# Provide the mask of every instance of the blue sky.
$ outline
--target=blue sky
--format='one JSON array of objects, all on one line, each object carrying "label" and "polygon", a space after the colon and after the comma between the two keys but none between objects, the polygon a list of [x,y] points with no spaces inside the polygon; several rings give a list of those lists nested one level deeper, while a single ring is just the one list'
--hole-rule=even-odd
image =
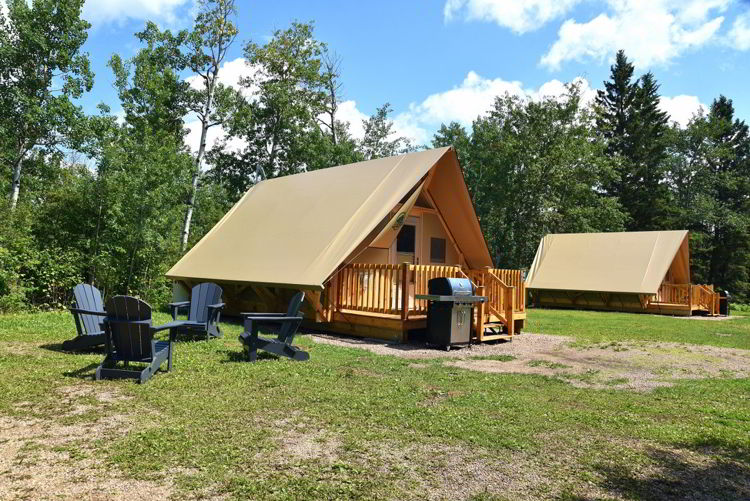
[{"label": "blue sky", "polygon": [[[313,1],[237,1],[240,36],[228,57],[225,78],[231,84],[246,70],[242,60],[242,46],[248,39],[263,43],[275,29],[286,28],[292,20],[315,21],[316,35],[343,58],[342,71],[345,94],[341,117],[351,122],[356,135],[360,130],[359,120],[387,101],[392,104],[398,131],[419,143],[427,141],[442,121],[457,120],[469,125],[476,115],[486,110],[496,94],[507,92],[535,96],[560,93],[561,83],[580,78],[591,96],[607,77],[614,52],[624,47],[639,74],[652,69],[662,86],[663,105],[678,122],[684,123],[694,111],[722,93],[733,99],[739,117],[750,120],[750,2],[743,0],[535,0]],[[150,18],[165,27],[178,28],[189,25],[194,11],[194,0],[88,0],[83,14],[93,25],[86,47],[96,73],[95,90],[82,101],[91,113],[98,102],[106,102],[116,111],[119,107],[107,61],[115,51],[128,58],[139,48],[133,35]]]}]

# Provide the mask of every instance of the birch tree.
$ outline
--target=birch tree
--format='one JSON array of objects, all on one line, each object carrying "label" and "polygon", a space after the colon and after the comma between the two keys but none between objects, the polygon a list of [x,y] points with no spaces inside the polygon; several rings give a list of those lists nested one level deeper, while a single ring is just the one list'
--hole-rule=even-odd
[{"label": "birch tree", "polygon": [[189,191],[181,239],[181,250],[185,250],[188,243],[198,187],[204,158],[206,151],[206,142],[209,129],[221,124],[225,119],[216,112],[216,93],[220,90],[219,77],[220,67],[237,34],[237,28],[231,19],[236,15],[235,0],[201,0],[199,13],[196,18],[194,30],[188,34],[186,42],[187,52],[187,66],[199,78],[200,88],[193,93],[191,101],[193,111],[198,117],[200,125],[200,136],[198,148],[195,158],[191,185]]},{"label": "birch tree", "polygon": [[11,210],[15,208],[19,199],[22,165],[29,152],[37,148],[54,149],[68,141],[68,131],[83,120],[83,112],[71,102],[93,87],[93,74],[90,69],[88,55],[79,51],[87,38],[88,23],[80,18],[84,0],[35,0],[30,7],[25,0],[9,0],[7,15],[0,11],[0,135],[2,139],[2,162],[8,166],[11,173],[9,196]]}]

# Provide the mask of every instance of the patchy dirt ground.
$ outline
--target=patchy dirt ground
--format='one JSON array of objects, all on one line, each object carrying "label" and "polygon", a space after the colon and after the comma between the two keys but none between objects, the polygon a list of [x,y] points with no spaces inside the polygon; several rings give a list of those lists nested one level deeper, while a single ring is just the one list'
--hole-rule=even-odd
[{"label": "patchy dirt ground", "polygon": [[[172,487],[168,480],[135,480],[125,478],[100,463],[93,451],[94,441],[125,433],[129,430],[129,416],[112,412],[106,412],[110,403],[126,398],[109,390],[102,390],[87,386],[68,386],[58,390],[59,395],[58,406],[60,411],[55,420],[29,417],[17,417],[0,416],[0,500],[37,500],[50,499],[61,500],[146,499],[166,499],[172,494]],[[92,423],[87,420],[77,424],[79,416],[102,411],[107,413]],[[19,403],[17,409],[22,410],[31,404]]]},{"label": "patchy dirt ground", "polygon": [[[695,501],[738,500],[750,496],[750,470],[746,464],[716,454],[711,450],[674,448],[636,439],[623,440],[591,435],[573,437],[553,434],[540,437],[541,449],[532,451],[511,450],[498,454],[471,444],[447,444],[439,440],[424,442],[406,437],[344,445],[332,431],[324,429],[298,411],[290,418],[275,422],[285,434],[276,440],[280,446],[278,454],[263,459],[293,471],[310,460],[330,465],[348,464],[379,473],[388,484],[389,499],[452,500],[484,499],[521,500],[554,499],[690,499]],[[578,455],[596,454],[595,467],[585,473],[587,481],[581,481],[575,465]],[[620,459],[623,454],[634,460],[632,467],[624,468]]]},{"label": "patchy dirt ground", "polygon": [[[412,344],[389,344],[375,339],[362,339],[323,335],[311,336],[318,342],[364,349],[378,354],[397,356],[412,359],[445,359],[444,364],[465,369],[494,373],[514,373],[546,375],[562,379],[577,387],[628,389],[642,391],[673,384],[675,380],[723,377],[750,377],[750,352],[744,350],[672,343],[622,342],[576,347],[570,337],[526,333],[514,338],[513,342],[477,345],[448,352]],[[415,361],[410,367],[419,368],[428,366]]]}]

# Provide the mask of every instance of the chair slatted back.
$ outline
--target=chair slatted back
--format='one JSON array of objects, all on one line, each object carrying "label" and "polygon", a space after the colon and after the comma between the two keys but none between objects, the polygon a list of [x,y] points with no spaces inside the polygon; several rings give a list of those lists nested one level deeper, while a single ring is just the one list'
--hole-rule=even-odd
[{"label": "chair slatted back", "polygon": [[[79,284],[74,287],[73,292],[76,308],[94,311],[99,311],[104,312],[104,308],[101,293],[97,288],[89,284]],[[100,333],[104,331],[104,325],[105,317],[101,316],[86,314],[80,314],[79,318],[86,332],[78,334],[86,334],[91,335]]]},{"label": "chair slatted back", "polygon": [[197,285],[192,288],[191,295],[191,302],[188,320],[198,322],[206,322],[208,315],[208,305],[220,303],[223,291],[221,287],[214,283],[205,282]]},{"label": "chair slatted back", "polygon": [[151,323],[151,307],[144,301],[128,296],[114,296],[107,301],[107,330],[111,343],[111,347],[117,355],[117,359],[132,361],[148,361],[153,358]]},{"label": "chair slatted back", "polygon": [[[291,344],[296,331],[299,326],[299,322],[285,322],[280,330],[277,338],[278,340],[287,344]],[[305,292],[299,292],[293,296],[289,304],[286,314],[287,317],[295,317],[299,315],[299,312],[305,296]]]}]

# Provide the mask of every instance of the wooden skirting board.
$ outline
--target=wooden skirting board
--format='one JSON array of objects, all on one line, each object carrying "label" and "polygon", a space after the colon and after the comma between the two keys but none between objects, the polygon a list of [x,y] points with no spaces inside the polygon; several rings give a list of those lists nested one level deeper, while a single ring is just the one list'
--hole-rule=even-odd
[{"label": "wooden skirting board", "polygon": [[406,341],[409,330],[426,328],[426,316],[420,316],[403,321],[398,317],[385,315],[361,314],[354,312],[334,312],[332,322],[316,322],[310,319],[304,321],[303,325],[310,328],[329,332],[401,342]]}]

